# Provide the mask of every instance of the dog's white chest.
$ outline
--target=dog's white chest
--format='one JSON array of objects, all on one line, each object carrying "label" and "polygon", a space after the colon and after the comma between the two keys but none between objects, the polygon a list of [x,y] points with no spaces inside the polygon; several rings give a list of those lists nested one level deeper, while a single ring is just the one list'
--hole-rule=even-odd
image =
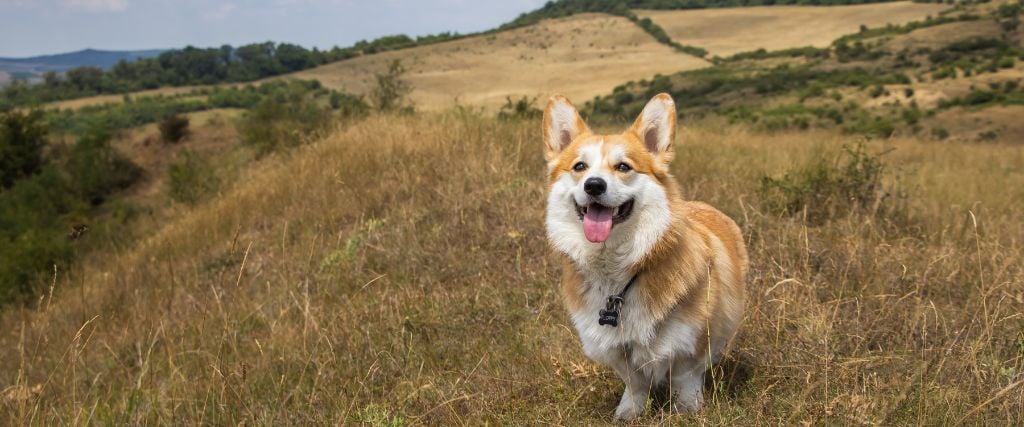
[{"label": "dog's white chest", "polygon": [[605,307],[607,297],[621,291],[621,287],[615,287],[608,283],[589,285],[584,293],[585,308],[572,313],[572,319],[581,341],[584,352],[588,357],[602,364],[615,353],[628,349],[631,361],[636,366],[650,364],[653,369],[670,360],[675,355],[696,353],[701,328],[697,325],[690,325],[671,317],[659,321],[652,314],[641,299],[632,290],[625,293],[619,316],[619,324],[615,327],[598,324],[599,311]]}]

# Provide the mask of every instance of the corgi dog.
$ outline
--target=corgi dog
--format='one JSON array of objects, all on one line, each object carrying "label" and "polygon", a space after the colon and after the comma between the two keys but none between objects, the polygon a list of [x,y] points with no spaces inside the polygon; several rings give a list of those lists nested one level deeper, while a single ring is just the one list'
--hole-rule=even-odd
[{"label": "corgi dog", "polygon": [[705,203],[685,201],[669,168],[672,159],[677,114],[672,97],[663,93],[652,98],[629,129],[620,134],[599,135],[592,132],[566,97],[552,96],[545,109],[543,123],[549,186],[546,211],[546,228],[550,245],[565,259],[560,290],[587,357],[614,370],[626,386],[614,415],[617,420],[631,420],[642,415],[652,387],[667,384],[673,396],[673,409],[694,412],[703,406],[704,373],[716,362],[741,322],[745,301],[745,277],[748,261],[741,231],[732,219]]}]

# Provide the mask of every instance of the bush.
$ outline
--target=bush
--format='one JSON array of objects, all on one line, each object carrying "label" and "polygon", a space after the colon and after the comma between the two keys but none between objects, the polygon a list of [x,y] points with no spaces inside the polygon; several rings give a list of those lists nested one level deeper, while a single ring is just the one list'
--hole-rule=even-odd
[{"label": "bush", "polygon": [[95,129],[87,135],[81,138],[72,148],[65,166],[70,179],[71,189],[82,199],[93,205],[101,204],[111,193],[127,188],[141,176],[141,170],[114,150],[109,144],[110,134],[102,129]]},{"label": "bush", "polygon": [[177,114],[173,114],[163,119],[158,125],[161,137],[166,143],[175,143],[179,142],[187,136],[189,132],[189,120],[187,117]]},{"label": "bush", "polygon": [[759,191],[760,196],[768,209],[791,216],[803,216],[810,224],[820,224],[828,220],[856,211],[876,211],[884,196],[881,182],[884,169],[880,154],[872,154],[867,152],[862,143],[852,147],[845,145],[840,155],[833,159],[822,156],[815,159],[798,169],[787,173],[781,178],[763,177]]},{"label": "bush", "polygon": [[409,110],[412,107],[407,105],[407,97],[412,89],[411,85],[402,78],[407,71],[402,64],[400,60],[396,59],[388,64],[388,69],[383,73],[375,75],[376,85],[371,92],[370,97],[375,107],[381,111]]},{"label": "bush", "polygon": [[168,194],[174,201],[190,204],[195,204],[214,192],[219,188],[220,182],[209,162],[205,158],[195,155],[187,150],[180,153],[178,161],[171,164],[168,171]]},{"label": "bush", "polygon": [[531,120],[539,118],[543,115],[543,111],[535,106],[537,98],[531,98],[524,96],[514,102],[510,96],[506,96],[506,102],[498,113],[497,117],[502,120],[517,119],[527,119]]},{"label": "bush", "polygon": [[13,185],[15,181],[32,175],[38,172],[43,164],[42,152],[46,142],[47,129],[43,123],[43,114],[39,111],[34,111],[29,114],[13,111],[0,115],[0,189],[8,188]]},{"label": "bush", "polygon": [[364,116],[368,113],[370,108],[362,96],[357,96],[339,91],[331,90],[330,92],[329,103],[332,109],[336,110],[344,118],[359,117]]},{"label": "bush", "polygon": [[264,154],[282,147],[296,146],[302,143],[307,136],[326,127],[330,120],[330,111],[318,104],[306,84],[300,81],[292,81],[267,96],[243,116],[238,127],[244,143],[255,148],[259,154]]}]

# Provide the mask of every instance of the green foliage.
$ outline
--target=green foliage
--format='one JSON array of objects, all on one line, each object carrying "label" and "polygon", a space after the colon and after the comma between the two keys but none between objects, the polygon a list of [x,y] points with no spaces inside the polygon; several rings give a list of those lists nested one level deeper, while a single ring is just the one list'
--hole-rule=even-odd
[{"label": "green foliage", "polygon": [[792,48],[773,51],[768,51],[762,48],[752,51],[737,53],[726,59],[730,61],[747,60],[759,60],[773,58],[789,58],[804,57],[810,59],[830,57],[830,49],[826,48],[818,48],[811,46]]},{"label": "green foliage", "polygon": [[243,116],[238,126],[244,143],[253,147],[262,155],[280,148],[301,145],[309,135],[326,127],[330,120],[330,107],[320,105],[311,90],[310,82],[290,81],[267,95],[255,106]]},{"label": "green foliage", "polygon": [[762,176],[759,194],[767,209],[787,215],[803,217],[809,224],[820,224],[854,211],[876,210],[884,197],[882,185],[884,167],[880,154],[868,153],[862,143],[852,147],[844,145],[841,154],[833,158],[818,156],[808,163],[777,178]]},{"label": "green foliage", "polygon": [[899,25],[889,24],[883,27],[873,28],[866,28],[862,27],[858,33],[851,34],[840,37],[833,42],[833,46],[848,45],[855,42],[877,37],[904,34],[911,32],[918,29],[957,22],[971,21],[981,19],[979,16],[970,14],[962,14],[955,16],[949,16],[945,15],[937,17],[928,16],[924,21],[913,21],[903,25]]},{"label": "green foliage", "polygon": [[38,111],[27,113],[13,111],[0,114],[0,191],[13,185],[15,181],[32,175],[38,172],[43,164],[42,152],[46,142],[46,136],[47,130],[43,122],[42,112]]},{"label": "green foliage", "polygon": [[331,90],[328,104],[344,118],[365,116],[369,111],[370,107],[365,101],[362,95],[358,96],[333,90]]},{"label": "green foliage", "polygon": [[109,143],[110,133],[101,127],[91,131],[80,139],[71,149],[64,167],[69,176],[70,188],[78,198],[94,205],[98,205],[104,201],[108,195],[128,187],[140,177],[141,171],[133,164],[114,150]]},{"label": "green foliage", "polygon": [[889,138],[896,132],[896,124],[890,117],[877,116],[873,116],[865,112],[861,112],[852,119],[847,121],[847,123],[843,128],[843,132],[863,135],[878,138]]},{"label": "green foliage", "polygon": [[618,89],[612,94],[592,100],[583,107],[586,112],[600,120],[620,120],[635,116],[642,108],[645,101],[659,92],[669,92],[676,100],[680,113],[691,112],[701,113],[705,112],[728,113],[733,107],[727,106],[731,100],[756,95],[763,97],[792,94],[805,97],[821,94],[827,88],[850,87],[867,87],[873,85],[906,84],[910,82],[909,77],[902,73],[862,68],[819,69],[810,64],[795,66],[784,64],[768,69],[752,71],[734,63],[723,63],[710,68],[683,72],[672,76],[656,76],[649,81],[641,81]]},{"label": "green foliage", "polygon": [[52,131],[59,133],[67,133],[79,135],[85,135],[93,129],[100,127],[111,130],[127,129],[158,121],[166,117],[173,115],[205,110],[213,107],[207,101],[178,97],[155,96],[151,97],[136,98],[130,103],[111,104],[88,106],[74,110],[52,110],[47,112],[47,119]]},{"label": "green foliage", "polygon": [[348,48],[336,47],[323,51],[285,43],[262,42],[236,47],[228,45],[212,48],[199,48],[188,46],[183,49],[167,51],[154,58],[118,62],[109,72],[93,67],[81,67],[68,70],[64,79],[55,74],[48,74],[40,85],[17,82],[0,91],[0,111],[14,107],[106,94],[124,93],[169,86],[206,85],[233,82],[248,82],[305,69],[362,55],[436,43],[465,37],[456,33],[446,32],[434,35],[421,36],[414,39],[404,35],[385,36],[371,41],[363,40]]},{"label": "green foliage", "polygon": [[189,119],[185,116],[177,114],[173,114],[163,119],[158,125],[162,140],[169,143],[175,143],[179,142],[187,136],[189,132]]},{"label": "green foliage", "polygon": [[370,94],[370,98],[375,108],[381,111],[411,110],[411,106],[406,105],[408,102],[407,97],[412,89],[411,85],[403,78],[407,71],[399,59],[395,59],[389,63],[386,71],[375,75],[376,85],[372,90]]},{"label": "green foliage", "polygon": [[[217,108],[234,108],[249,109],[260,103],[267,96],[284,91],[290,85],[289,81],[280,80],[267,82],[257,86],[209,88],[196,90],[189,93],[172,96],[159,96],[135,98],[129,103],[96,105],[83,107],[76,110],[52,110],[47,112],[47,119],[53,132],[81,135],[98,126],[112,130],[127,129],[159,121],[169,116]],[[358,116],[367,109],[361,98],[338,92],[338,111],[343,116]],[[308,92],[318,91],[322,88],[317,80],[291,80],[299,83]]]},{"label": "green foliage", "polygon": [[[108,134],[101,130],[94,130],[67,150],[57,150],[46,157],[37,173],[17,179],[10,187],[0,192],[0,304],[29,296],[43,279],[52,277],[55,267],[63,268],[72,258],[74,253],[68,232],[73,222],[88,216],[96,206],[114,193],[131,185],[139,176],[138,169],[114,151],[108,144]],[[36,117],[32,126],[40,128],[37,132],[46,133]]]},{"label": "green foliage", "polygon": [[190,204],[195,204],[216,191],[220,187],[220,182],[211,164],[204,158],[184,149],[180,154],[177,161],[171,164],[168,170],[168,194],[174,201]]},{"label": "green foliage", "polygon": [[536,97],[532,98],[525,96],[513,101],[511,96],[507,96],[505,104],[500,109],[497,115],[498,118],[503,120],[520,119],[533,120],[539,118],[543,115],[543,111],[535,106],[537,99]]},{"label": "green foliage", "polygon": [[939,109],[946,109],[956,107],[980,107],[994,105],[1024,105],[1024,92],[1018,91],[1018,81],[1012,80],[999,84],[996,83],[990,90],[973,89],[965,96],[939,101]]}]

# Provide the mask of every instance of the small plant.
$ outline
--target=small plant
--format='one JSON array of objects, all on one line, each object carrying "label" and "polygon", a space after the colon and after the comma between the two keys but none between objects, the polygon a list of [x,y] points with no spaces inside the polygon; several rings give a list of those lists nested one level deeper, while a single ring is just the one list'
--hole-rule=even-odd
[{"label": "small plant", "polygon": [[855,146],[844,145],[841,154],[833,159],[822,156],[815,159],[798,169],[787,173],[782,178],[763,177],[759,191],[761,198],[770,209],[791,216],[804,216],[808,223],[819,224],[854,211],[865,211],[877,208],[878,203],[884,198],[881,181],[884,169],[880,154],[870,154],[862,143]]},{"label": "small plant", "polygon": [[178,143],[188,135],[190,122],[187,117],[177,114],[173,114],[163,119],[158,125],[162,140],[167,143]]},{"label": "small plant", "polygon": [[331,108],[339,113],[342,118],[358,117],[366,115],[369,110],[369,105],[367,105],[362,96],[357,96],[342,92],[332,90],[330,93],[329,102]]},{"label": "small plant", "polygon": [[179,155],[179,160],[170,165],[168,172],[168,194],[174,200],[181,203],[194,204],[216,191],[219,186],[219,181],[212,167],[206,159],[186,150]]},{"label": "small plant", "polygon": [[407,105],[407,97],[412,89],[411,85],[403,78],[407,70],[402,64],[400,60],[396,59],[388,64],[388,69],[383,73],[375,75],[376,85],[369,95],[373,104],[379,111],[388,111],[409,110],[413,107]]},{"label": "small plant", "polygon": [[298,81],[293,81],[269,94],[243,117],[238,126],[244,142],[253,147],[262,155],[282,147],[288,147],[300,145],[305,141],[307,136],[325,128],[330,122],[330,110],[318,103],[311,92],[308,84]]},{"label": "small plant", "polygon": [[502,120],[519,119],[535,119],[543,116],[543,111],[535,106],[537,98],[531,98],[524,96],[515,101],[512,100],[511,96],[507,96],[505,105],[503,105],[498,113],[497,117]]}]

